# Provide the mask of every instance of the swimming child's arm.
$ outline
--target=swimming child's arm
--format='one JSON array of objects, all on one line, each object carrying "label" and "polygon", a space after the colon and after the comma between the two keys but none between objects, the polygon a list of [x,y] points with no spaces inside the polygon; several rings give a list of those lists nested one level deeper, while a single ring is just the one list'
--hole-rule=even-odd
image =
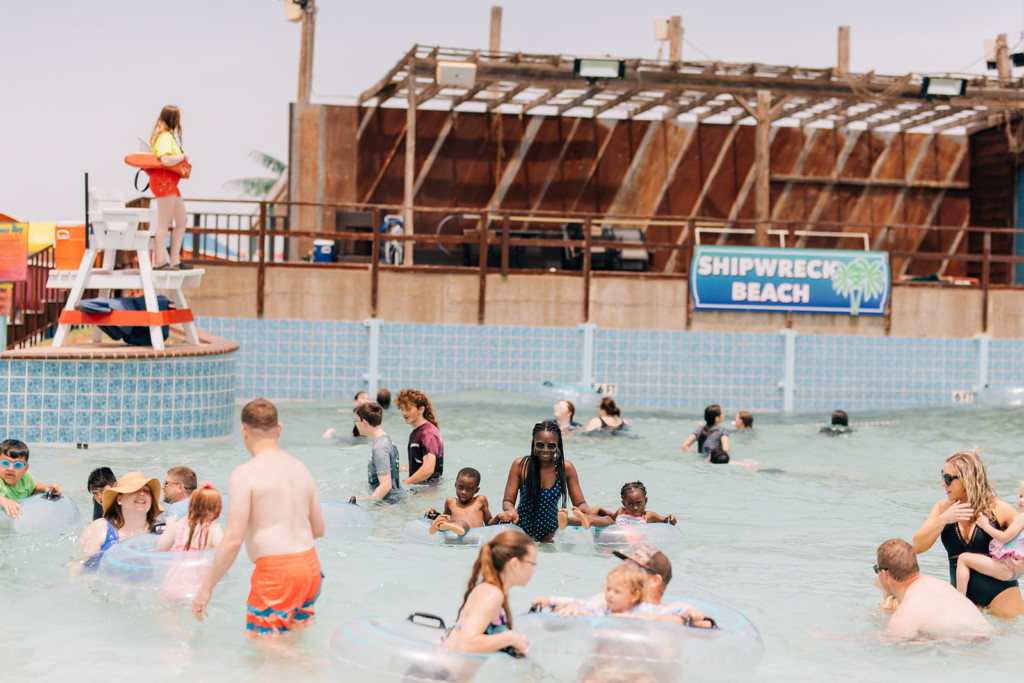
[{"label": "swimming child's arm", "polygon": [[665,516],[663,516],[655,512],[647,510],[646,513],[646,521],[649,523],[668,523],[674,525],[677,523],[676,517],[670,514]]},{"label": "swimming child's arm", "polygon": [[721,438],[721,446],[723,450],[727,453],[729,452],[729,439],[728,435],[723,435]]},{"label": "swimming child's arm", "polygon": [[63,494],[63,489],[59,484],[55,483],[42,484],[37,482],[32,494],[45,493],[51,489],[55,490],[58,496]]},{"label": "swimming child's arm", "polygon": [[979,516],[976,524],[989,534],[993,539],[1002,543],[1008,543],[1018,536],[1024,529],[1024,514],[1014,517],[1006,530],[1002,530],[992,524],[988,519],[983,516]]},{"label": "swimming child's arm", "polygon": [[165,526],[163,531],[158,539],[156,549],[157,551],[164,552],[168,551],[173,547],[176,528],[180,520],[172,516],[167,518]]},{"label": "swimming child's arm", "polygon": [[682,444],[682,450],[686,452],[690,452],[690,448],[697,440],[696,436],[690,434]]},{"label": "swimming child's arm", "polygon": [[0,496],[0,507],[10,516],[16,518],[20,516],[21,512],[21,505],[9,498]]}]

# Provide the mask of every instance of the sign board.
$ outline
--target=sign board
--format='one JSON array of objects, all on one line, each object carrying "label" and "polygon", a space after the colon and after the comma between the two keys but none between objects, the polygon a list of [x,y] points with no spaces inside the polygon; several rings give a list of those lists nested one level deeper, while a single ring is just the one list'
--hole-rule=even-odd
[{"label": "sign board", "polygon": [[28,223],[0,223],[0,282],[18,282],[27,280]]},{"label": "sign board", "polygon": [[695,310],[771,311],[860,315],[883,315],[889,295],[890,275],[887,254],[883,252],[742,247],[726,247],[698,245],[695,249],[690,275],[690,286]]}]

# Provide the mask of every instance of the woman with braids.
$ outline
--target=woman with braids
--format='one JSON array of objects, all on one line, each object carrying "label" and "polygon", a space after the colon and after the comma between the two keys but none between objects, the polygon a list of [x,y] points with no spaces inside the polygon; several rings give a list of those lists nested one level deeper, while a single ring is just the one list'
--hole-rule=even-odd
[{"label": "woman with braids", "polygon": [[[551,542],[554,533],[559,527],[559,512],[566,509],[567,494],[573,505],[572,512],[586,529],[591,525],[586,514],[590,509],[584,498],[575,467],[565,460],[561,432],[556,422],[548,420],[536,424],[533,429],[530,455],[518,458],[512,464],[508,477],[501,512],[494,518],[500,522],[517,524],[533,539],[540,542]],[[516,507],[517,496],[520,502]]]},{"label": "woman with braids", "polygon": [[[957,559],[961,553],[969,552],[987,554],[991,537],[977,522],[980,516],[986,518],[994,526],[1004,530],[1017,513],[1012,506],[998,498],[988,479],[984,464],[980,456],[981,448],[959,452],[947,458],[941,472],[946,498],[935,505],[927,519],[915,535],[913,545],[915,552],[921,554],[930,548],[939,538],[948,553],[951,583],[956,586]],[[967,597],[979,607],[988,607],[995,616],[1024,615],[1024,603],[1016,581],[1002,581],[971,570],[966,591]]]},{"label": "woman with braids", "polygon": [[510,654],[526,654],[530,642],[524,634],[513,632],[507,594],[512,586],[526,586],[535,571],[537,560],[537,546],[524,535],[515,531],[504,531],[482,546],[472,571],[468,586],[454,624],[442,640],[442,644],[452,649],[475,653],[491,653],[511,649]]},{"label": "woman with braids", "polygon": [[400,392],[395,400],[406,423],[412,426],[413,430],[409,437],[408,448],[408,464],[401,467],[402,471],[408,470],[410,475],[402,484],[428,483],[433,484],[437,483],[443,472],[444,445],[438,427],[438,423],[429,400],[425,394],[417,390],[405,389]]}]

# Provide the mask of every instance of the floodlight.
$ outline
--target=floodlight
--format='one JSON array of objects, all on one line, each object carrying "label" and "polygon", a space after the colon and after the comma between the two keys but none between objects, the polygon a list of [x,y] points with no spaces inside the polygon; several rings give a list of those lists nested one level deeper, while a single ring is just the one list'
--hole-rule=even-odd
[{"label": "floodlight", "polygon": [[967,80],[962,78],[936,77],[925,76],[922,83],[921,89],[921,93],[926,99],[960,97],[964,96],[966,91]]},{"label": "floodlight", "polygon": [[1010,55],[1013,65],[1017,67],[1024,66],[1024,53],[1018,52]]},{"label": "floodlight", "polygon": [[585,79],[591,84],[595,83],[597,79],[620,79],[625,77],[625,60],[607,59],[576,58],[574,62],[573,75]]}]

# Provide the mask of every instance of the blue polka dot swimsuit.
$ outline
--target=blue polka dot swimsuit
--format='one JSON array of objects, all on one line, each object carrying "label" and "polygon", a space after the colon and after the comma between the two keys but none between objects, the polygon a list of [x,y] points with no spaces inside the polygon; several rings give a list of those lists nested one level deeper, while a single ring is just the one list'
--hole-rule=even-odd
[{"label": "blue polka dot swimsuit", "polygon": [[519,503],[516,508],[519,516],[518,524],[523,530],[527,534],[537,541],[541,541],[558,529],[558,512],[561,493],[558,476],[551,488],[540,488],[540,499],[537,514],[534,518],[525,501],[526,483],[521,484],[519,491]]}]

